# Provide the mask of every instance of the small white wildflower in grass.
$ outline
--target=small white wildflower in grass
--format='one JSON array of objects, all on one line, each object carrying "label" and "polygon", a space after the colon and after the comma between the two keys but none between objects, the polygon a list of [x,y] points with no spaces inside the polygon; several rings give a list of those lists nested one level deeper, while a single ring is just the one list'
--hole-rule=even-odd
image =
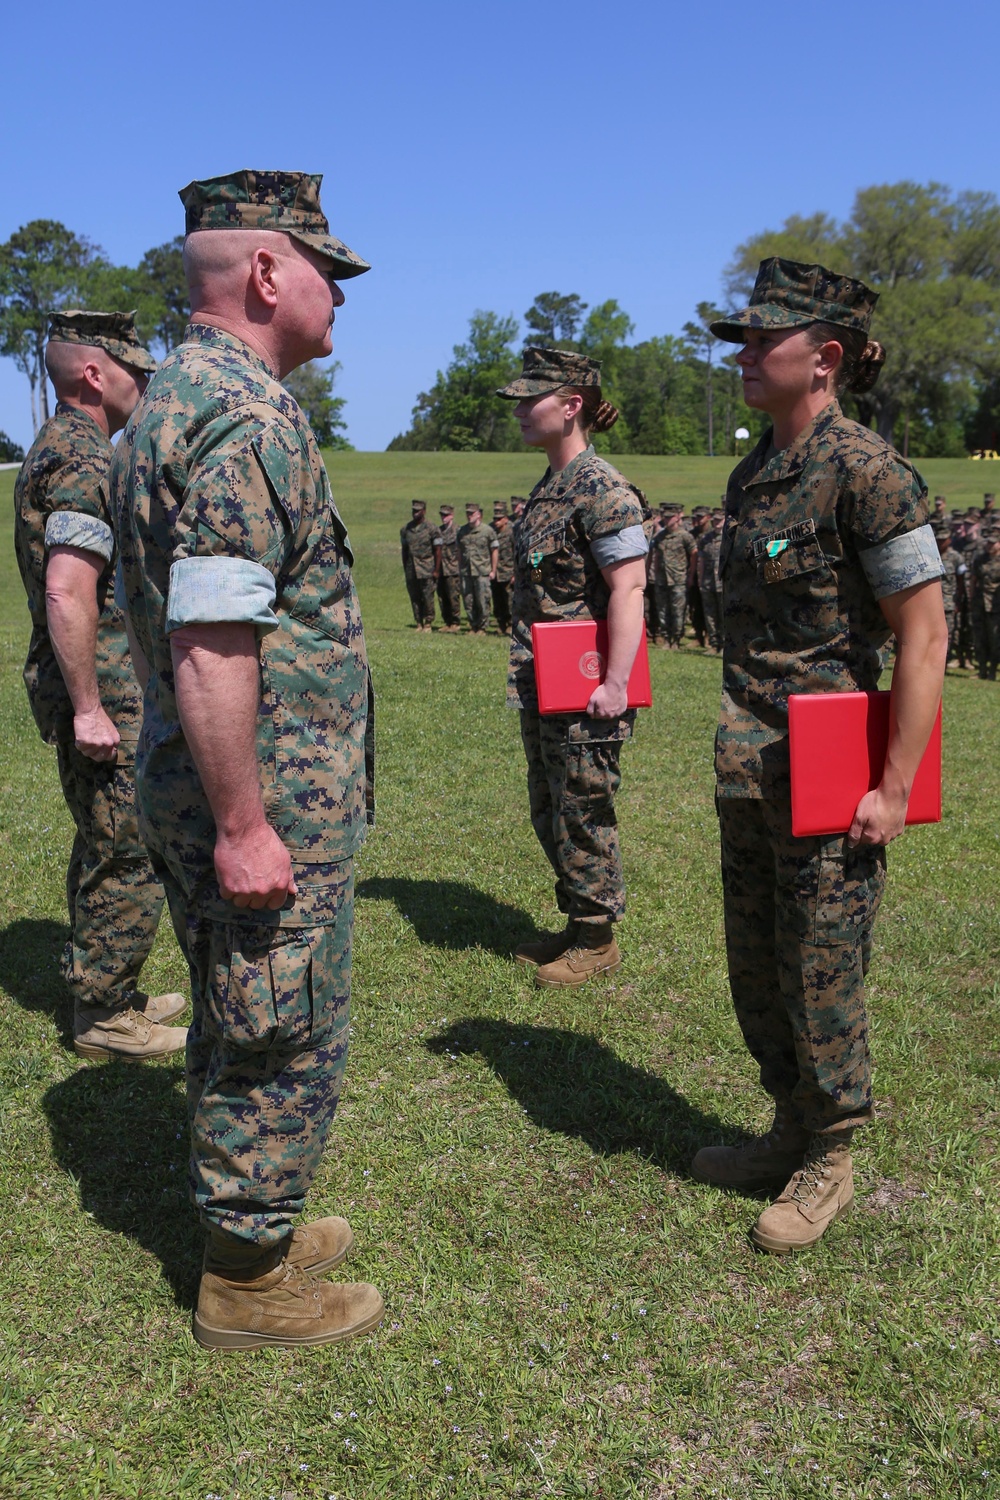
[{"label": "small white wildflower in grass", "polygon": [[453,1388],[450,1384],[446,1384],[445,1389],[446,1393],[452,1393]]}]

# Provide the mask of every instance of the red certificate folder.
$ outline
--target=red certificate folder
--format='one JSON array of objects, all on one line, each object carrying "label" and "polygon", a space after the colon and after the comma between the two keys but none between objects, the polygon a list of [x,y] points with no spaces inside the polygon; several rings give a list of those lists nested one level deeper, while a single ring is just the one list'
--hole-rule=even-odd
[{"label": "red certificate folder", "polygon": [[[607,620],[581,620],[532,624],[532,647],[540,714],[584,712],[595,688],[605,679],[607,666],[608,635]],[[629,707],[650,707],[652,700],[647,644],[643,633],[628,682],[627,701]]]},{"label": "red certificate folder", "polygon": [[[847,832],[860,799],[881,781],[890,731],[890,692],[835,692],[791,695],[788,700],[792,827],[794,837]],[[940,822],[942,801],[941,742],[941,707],[912,787],[906,817],[907,824]]]}]

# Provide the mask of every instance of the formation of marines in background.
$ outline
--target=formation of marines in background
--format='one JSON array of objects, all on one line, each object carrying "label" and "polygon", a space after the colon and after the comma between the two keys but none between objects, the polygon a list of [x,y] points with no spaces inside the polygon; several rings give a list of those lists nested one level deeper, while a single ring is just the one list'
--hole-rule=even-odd
[{"label": "formation of marines in background", "polygon": [[946,496],[935,495],[932,523],[945,572],[942,581],[946,619],[949,633],[949,662],[963,670],[973,665],[980,679],[995,681],[1000,660],[1000,518],[993,493],[987,493],[982,507],[954,508],[948,514]]}]

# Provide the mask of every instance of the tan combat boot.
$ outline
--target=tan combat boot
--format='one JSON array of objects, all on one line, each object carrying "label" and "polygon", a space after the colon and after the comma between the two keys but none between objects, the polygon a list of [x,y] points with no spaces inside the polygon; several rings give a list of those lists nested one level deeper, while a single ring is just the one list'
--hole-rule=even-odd
[{"label": "tan combat boot", "polygon": [[546,965],[557,959],[572,946],[576,925],[570,922],[563,931],[546,935],[541,938],[520,944],[515,950],[515,958],[517,962],[527,965]]},{"label": "tan combat boot", "polygon": [[613,973],[621,967],[621,959],[613,932],[613,923],[598,924],[579,923],[574,934],[573,943],[560,957],[537,968],[535,978],[536,986],[569,987],[581,985],[597,975]]},{"label": "tan combat boot", "polygon": [[[153,1023],[164,1024],[183,1012],[188,1002],[182,994],[173,992],[159,996],[146,996],[140,992],[129,997],[130,1008]],[[96,1023],[110,1021],[116,1013],[116,1007],[89,1006],[78,1003],[75,1009],[75,1018],[78,1029],[85,1030]],[[119,1005],[118,1012],[124,1008]]]},{"label": "tan combat boot", "polygon": [[356,1336],[379,1325],[385,1312],[382,1297],[375,1287],[367,1283],[343,1284],[321,1281],[283,1259],[260,1274],[229,1272],[224,1275],[206,1271],[202,1275],[192,1330],[198,1343],[206,1348],[249,1349],[263,1346],[290,1347],[332,1343]]},{"label": "tan combat boot", "polygon": [[[305,1274],[315,1276],[326,1272],[342,1262],[353,1247],[354,1237],[348,1221],[340,1216],[331,1216],[295,1226],[290,1237],[285,1258],[287,1263]],[[210,1243],[206,1247],[203,1265],[203,1272],[210,1268]]]},{"label": "tan combat boot", "polygon": [[819,1240],[832,1222],[851,1207],[854,1197],[853,1174],[850,1150],[852,1130],[836,1135],[814,1134],[811,1138],[803,1161],[780,1196],[759,1217],[751,1233],[752,1240],[760,1248],[775,1255],[809,1248]]},{"label": "tan combat boot", "polygon": [[134,1009],[111,1012],[106,1020],[90,1020],[94,1012],[79,1007],[76,1012],[74,1026],[74,1049],[79,1056],[92,1060],[103,1060],[111,1058],[140,1061],[168,1056],[186,1047],[187,1028],[160,1025]]},{"label": "tan combat boot", "polygon": [[788,1098],[776,1099],[774,1120],[767,1133],[739,1147],[713,1146],[700,1149],[691,1163],[691,1173],[696,1180],[714,1185],[754,1191],[784,1186],[801,1165],[810,1139],[809,1132],[798,1122]]}]

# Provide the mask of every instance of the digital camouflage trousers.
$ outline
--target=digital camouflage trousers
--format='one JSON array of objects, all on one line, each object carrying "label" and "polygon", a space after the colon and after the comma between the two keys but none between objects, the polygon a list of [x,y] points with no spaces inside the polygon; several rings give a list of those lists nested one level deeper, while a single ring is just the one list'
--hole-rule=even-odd
[{"label": "digital camouflage trousers", "polygon": [[673,584],[657,578],[654,583],[657,620],[657,635],[675,645],[683,639],[687,605],[686,583]]},{"label": "digital camouflage trousers", "polygon": [[140,971],[153,945],[164,898],[163,888],[153,870],[138,832],[134,778],[135,742],[121,740],[116,763],[97,762],[79,752],[70,740],[57,743],[58,767],[64,798],[76,829],[66,879],[66,888],[71,937],[63,958],[62,971],[79,1006],[128,1007],[137,993]]},{"label": "digital camouflage trousers", "polygon": [[461,592],[458,574],[447,574],[441,573],[437,585],[437,593],[440,604],[443,624],[449,627],[461,625]]},{"label": "digital camouflage trousers", "polygon": [[594,924],[620,920],[625,910],[625,891],[614,799],[621,781],[619,762],[622,742],[632,735],[634,711],[619,719],[602,721],[582,715],[540,715],[535,709],[520,710],[522,740],[526,758],[530,816],[533,828],[556,875],[555,892],[558,909],[572,921]]},{"label": "digital camouflage trousers", "polygon": [[420,625],[430,625],[435,617],[435,581],[433,577],[422,578],[406,575],[406,585],[412,608],[415,624]]},{"label": "digital camouflage trousers", "polygon": [[488,576],[483,577],[464,573],[461,578],[462,595],[471,630],[476,632],[485,631],[489,623],[491,606],[491,582]]},{"label": "digital camouflage trousers", "polygon": [[317,1172],[337,1106],[348,1053],[354,877],[352,860],[320,868],[295,866],[302,926],[276,925],[294,919],[296,910],[266,913],[232,910],[231,921],[212,920],[196,893],[184,890],[173,867],[163,869],[174,927],[190,966],[193,1018],[188,1035],[186,1059],[191,1148],[189,1176],[192,1195],[206,1226],[266,1248],[286,1237]]},{"label": "digital camouflage trousers", "polygon": [[865,987],[873,930],[885,880],[885,849],[880,847],[847,848],[846,836],[793,838],[789,805],[775,801],[721,797],[717,799],[720,822],[722,876],[728,969],[736,1015],[749,1051],[759,1066],[762,1087],[774,1097],[789,1097],[804,1127],[813,1131],[837,1131],[865,1123],[872,1115],[872,1102]]}]

